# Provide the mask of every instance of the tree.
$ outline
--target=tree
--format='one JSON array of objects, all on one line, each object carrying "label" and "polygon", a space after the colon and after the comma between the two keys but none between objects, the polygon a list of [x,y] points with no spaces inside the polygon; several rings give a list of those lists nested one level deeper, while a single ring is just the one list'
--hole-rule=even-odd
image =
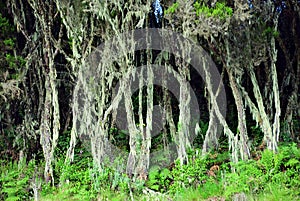
[{"label": "tree", "polygon": [[[101,170],[107,165],[111,165],[118,156],[126,161],[124,166],[118,167],[129,175],[145,179],[151,163],[151,159],[156,119],[164,119],[158,127],[164,131],[157,135],[162,136],[164,143],[161,154],[165,158],[173,159],[178,158],[181,164],[188,162],[188,151],[192,146],[194,138],[193,131],[199,132],[198,108],[193,108],[195,97],[188,86],[196,83],[192,75],[195,70],[191,64],[202,64],[201,74],[205,87],[199,86],[194,87],[205,95],[207,106],[208,128],[205,134],[202,149],[203,155],[218,145],[218,141],[223,131],[228,140],[232,161],[246,160],[250,158],[251,147],[248,143],[252,136],[249,132],[250,116],[263,133],[263,145],[273,151],[277,151],[280,131],[280,120],[286,121],[284,131],[295,138],[295,127],[293,119],[300,115],[299,106],[299,61],[299,4],[295,1],[286,1],[286,8],[282,10],[271,1],[227,1],[222,3],[215,1],[177,1],[173,5],[170,0],[163,3],[137,0],[124,2],[116,1],[77,0],[71,1],[48,0],[44,1],[6,0],[21,41],[17,49],[22,57],[12,56],[15,40],[5,39],[0,45],[6,48],[0,56],[5,68],[1,70],[1,81],[0,101],[14,109],[8,112],[1,106],[7,125],[1,124],[4,129],[20,133],[14,138],[15,142],[22,136],[23,140],[18,150],[20,156],[31,157],[29,152],[37,153],[41,147],[45,163],[44,177],[46,181],[54,180],[52,168],[57,142],[70,129],[70,142],[66,154],[66,164],[74,161],[75,148],[79,141],[87,145],[92,154],[95,166]],[[128,132],[128,153],[112,145],[113,130]],[[226,115],[225,88],[236,111],[236,127]],[[285,28],[284,19],[290,19],[292,26]],[[19,109],[23,113],[18,120],[13,120]],[[282,52],[281,63],[277,60],[277,51]],[[159,30],[146,29],[148,26],[163,27]],[[169,74],[173,75],[176,84],[169,87],[172,81]],[[218,65],[213,71],[211,65],[212,59]],[[0,16],[1,26],[8,22]],[[21,99],[14,99],[12,95],[18,95],[22,94]],[[174,147],[167,143],[168,140],[174,142]],[[167,8],[162,16],[162,6]],[[203,50],[192,44],[202,45]],[[6,34],[2,30],[1,39]],[[172,156],[171,149],[177,152]],[[6,99],[14,102],[7,104]],[[157,70],[154,65],[162,67]]]}]

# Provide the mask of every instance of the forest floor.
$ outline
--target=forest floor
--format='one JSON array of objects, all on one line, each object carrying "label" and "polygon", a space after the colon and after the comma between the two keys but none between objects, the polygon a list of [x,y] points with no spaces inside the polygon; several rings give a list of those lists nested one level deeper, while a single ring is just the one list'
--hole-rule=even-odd
[{"label": "forest floor", "polygon": [[127,200],[165,200],[170,201],[189,200],[194,201],[201,200],[220,201],[227,200],[244,201],[264,200],[269,201],[292,200],[300,200],[300,150],[295,143],[287,145],[281,145],[277,154],[267,150],[254,152],[254,159],[243,161],[233,164],[230,160],[230,155],[228,151],[220,152],[213,152],[204,157],[197,156],[198,151],[192,150],[190,154],[190,163],[181,166],[177,160],[172,166],[160,169],[154,167],[150,169],[147,179],[143,180],[129,178],[126,174],[118,172],[111,168],[106,168],[101,171],[95,169],[92,164],[91,157],[88,152],[77,156],[77,160],[69,166],[64,163],[63,157],[59,158],[55,161],[53,172],[55,181],[54,185],[49,183],[45,184],[43,180],[43,162],[32,160],[28,162],[19,163],[15,162],[10,162],[2,160],[0,170],[1,175],[0,184],[0,200],[5,200],[9,201],[18,200],[32,200],[38,196],[40,200]]}]

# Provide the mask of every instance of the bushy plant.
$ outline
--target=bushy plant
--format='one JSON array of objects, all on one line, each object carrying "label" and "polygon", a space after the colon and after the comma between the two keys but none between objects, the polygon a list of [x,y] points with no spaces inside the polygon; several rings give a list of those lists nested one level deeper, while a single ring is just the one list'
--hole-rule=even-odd
[{"label": "bushy plant", "polygon": [[83,199],[83,198],[88,199],[97,197],[96,196],[95,192],[93,189],[92,174],[91,176],[92,166],[92,160],[88,157],[82,157],[81,160],[77,160],[73,162],[75,163],[69,164],[70,163],[65,163],[63,159],[57,161],[55,171],[56,169],[56,175],[60,175],[58,179],[60,188],[59,191],[64,193],[65,194],[75,198],[77,197]]},{"label": "bushy plant", "polygon": [[183,188],[191,186],[196,186],[200,184],[205,182],[208,178],[207,172],[208,168],[208,162],[207,157],[198,157],[186,165],[181,166],[179,162],[180,161],[176,161],[174,169],[172,171],[172,175],[174,179],[174,180],[170,187],[170,191],[174,193],[175,192],[179,191]]},{"label": "bushy plant", "polygon": [[[189,154],[189,161],[185,164],[181,166],[177,160],[174,165],[167,168],[161,169],[155,167],[150,170],[147,181],[140,180],[136,178],[130,178],[122,172],[110,167],[105,167],[97,168],[93,165],[91,157],[86,153],[76,153],[76,160],[71,164],[65,163],[64,157],[58,158],[54,165],[54,169],[55,183],[53,187],[50,183],[42,185],[41,200],[88,200],[107,199],[111,200],[118,199],[140,199],[144,198],[144,192],[150,192],[159,195],[163,197],[167,195],[179,200],[189,200],[222,199],[231,199],[235,196],[242,195],[254,200],[279,200],[285,196],[291,199],[298,199],[300,195],[299,189],[300,185],[300,180],[299,173],[300,165],[299,161],[300,155],[300,151],[296,144],[289,144],[291,145],[280,146],[277,154],[267,150],[260,153],[260,160],[255,160],[241,161],[235,164],[228,161],[229,156],[228,152],[221,153],[213,152],[205,156],[198,155],[200,150],[191,150]],[[33,198],[32,188],[30,185],[37,167],[43,167],[43,163],[38,165],[31,161],[27,164],[23,163],[12,163],[6,164],[2,163],[0,184],[1,192],[1,200],[28,200]]]},{"label": "bushy plant", "polygon": [[170,185],[173,180],[173,177],[170,170],[166,168],[162,169],[163,170],[155,169],[151,170],[149,174],[148,181],[146,182],[146,186],[156,191],[162,192],[166,192],[168,189]]},{"label": "bushy plant", "polygon": [[173,13],[178,9],[179,5],[179,4],[180,3],[176,2],[170,6],[165,12],[167,14]]},{"label": "bushy plant", "polygon": [[271,190],[267,187],[280,184],[281,187],[284,188],[295,196],[297,196],[300,194],[299,190],[299,186],[300,178],[299,173],[300,165],[299,160],[300,156],[299,150],[296,146],[296,144],[292,144],[288,146],[280,146],[278,153],[273,153],[272,151],[266,150],[261,153],[261,159],[257,161],[253,160],[245,161],[241,161],[236,164],[231,164],[235,171],[231,172],[227,172],[223,180],[222,181],[225,188],[225,194],[227,198],[234,194],[242,192],[249,194],[260,194],[267,191],[269,194]]},{"label": "bushy plant", "polygon": [[231,164],[231,165],[234,170],[233,172],[226,172],[224,177],[222,181],[225,191],[224,196],[229,197],[237,193],[255,193],[259,191],[263,186],[263,184],[261,178],[263,174],[263,172],[258,165],[256,161],[252,160],[248,160],[250,161],[241,161],[236,164]]},{"label": "bushy plant", "polygon": [[27,164],[24,162],[20,162],[19,164],[15,162],[11,162],[6,164],[2,163],[5,161],[1,161],[1,165],[0,172],[1,170],[0,187],[0,196],[1,200],[14,201],[28,200],[32,197],[32,193],[30,185],[30,179],[32,179],[33,172],[35,171],[35,161],[33,160]]},{"label": "bushy plant", "polygon": [[222,19],[224,19],[227,17],[228,17],[232,16],[233,12],[232,8],[225,5],[225,3],[216,2],[216,4],[212,7],[210,7],[198,1],[197,0],[194,4],[194,7],[196,11],[196,15],[198,16],[201,14],[203,14],[208,17],[214,17]]}]

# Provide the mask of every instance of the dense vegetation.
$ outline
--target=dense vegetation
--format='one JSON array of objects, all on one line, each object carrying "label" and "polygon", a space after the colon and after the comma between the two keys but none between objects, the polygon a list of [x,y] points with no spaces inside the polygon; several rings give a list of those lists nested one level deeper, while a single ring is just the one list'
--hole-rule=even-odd
[{"label": "dense vegetation", "polygon": [[300,2],[295,0],[279,1],[210,1],[206,0],[188,1],[152,1],[132,0],[128,1],[68,0],[3,0],[0,4],[0,120],[0,200],[254,200],[300,200],[300,15]]},{"label": "dense vegetation", "polygon": [[33,160],[25,164],[13,162],[2,161],[1,168],[1,200],[22,200],[33,199],[35,195],[34,190],[38,190],[40,194],[39,200],[158,200],[269,200],[295,200],[299,199],[300,193],[300,181],[299,176],[300,166],[299,162],[300,154],[300,150],[295,143],[279,147],[279,152],[275,154],[268,150],[255,152],[255,158],[247,161],[243,161],[233,164],[229,161],[229,154],[227,151],[217,152],[212,152],[205,156],[201,156],[198,148],[189,153],[190,162],[184,165],[180,165],[179,161],[163,169],[159,169],[154,167],[150,169],[148,180],[133,180],[125,174],[112,169],[108,168],[101,172],[94,168],[93,169],[92,158],[89,153],[85,152],[76,154],[77,159],[73,164],[69,165],[64,164],[64,157],[56,157],[54,172],[56,176],[54,187],[50,184],[45,184],[42,179],[42,168],[43,164],[38,164]]}]

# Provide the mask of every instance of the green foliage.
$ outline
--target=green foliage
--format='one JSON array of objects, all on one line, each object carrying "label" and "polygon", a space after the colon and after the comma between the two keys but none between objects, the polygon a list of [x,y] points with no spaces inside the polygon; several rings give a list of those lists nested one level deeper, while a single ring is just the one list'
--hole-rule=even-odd
[{"label": "green foliage", "polygon": [[173,183],[170,187],[170,191],[174,193],[181,190],[181,188],[191,186],[195,187],[196,186],[202,183],[208,179],[208,175],[206,174],[208,169],[209,161],[208,163],[207,157],[196,157],[193,161],[186,165],[180,166],[179,161],[176,162],[175,167],[172,171],[172,175],[174,179]]},{"label": "green foliage", "polygon": [[[83,153],[79,160],[74,161],[72,164],[65,164],[64,160],[60,159],[56,162],[54,170],[58,183],[55,184],[59,186],[59,188],[53,188],[47,184],[43,189],[42,194],[42,199],[59,200],[65,199],[78,200],[96,200],[100,193],[106,192],[107,195],[100,195],[106,198],[111,198],[110,193],[115,192],[120,193],[124,195],[129,195],[130,190],[134,191],[136,194],[140,193],[144,185],[144,181],[139,181],[133,182],[127,175],[116,170],[110,167],[106,167],[98,168],[94,166],[91,159],[88,155]],[[78,155],[74,157],[78,159]]]},{"label": "green foliage", "polygon": [[[195,12],[196,10],[196,15],[198,16],[201,14],[203,14],[208,17],[214,17],[222,19],[232,16],[233,12],[232,8],[227,6],[226,5],[225,3],[217,2],[216,3],[214,6],[215,7],[210,7],[201,1],[196,1],[194,4]],[[181,5],[177,2],[175,3],[173,3],[165,12],[165,14],[171,14],[175,13],[178,8]]]},{"label": "green foliage", "polygon": [[5,16],[4,18],[0,12],[0,28],[1,32],[0,30],[1,35],[7,35],[14,31],[14,27],[9,23],[8,19],[5,18]]},{"label": "green foliage", "polygon": [[56,162],[54,170],[54,174],[57,175],[56,180],[58,180],[60,188],[57,189],[47,185],[43,188],[42,195],[43,199],[61,199],[71,197],[73,198],[71,199],[88,200],[96,197],[96,194],[92,187],[93,187],[91,172],[92,172],[92,166],[91,161],[88,157],[84,157],[80,159],[82,160],[77,161],[73,164],[65,163],[63,159],[60,159]]},{"label": "green foliage", "polygon": [[13,55],[8,53],[5,57],[6,57],[6,60],[10,69],[16,69],[20,66],[24,66],[25,65],[25,61],[22,57],[18,56],[13,56]]},{"label": "green foliage", "polygon": [[[20,69],[25,65],[25,61],[24,58],[16,54],[16,38],[14,26],[10,24],[9,20],[2,16],[1,12],[0,14],[0,43],[0,47],[2,51],[0,53],[0,82],[4,80],[5,81],[8,79],[18,79],[19,77]],[[8,73],[7,75],[5,74]]]},{"label": "green foliage", "polygon": [[223,190],[223,188],[221,184],[216,182],[211,181],[207,181],[207,182],[202,185],[204,186],[199,187],[200,194],[201,196],[202,197],[206,199],[210,197],[217,196],[222,196]]},{"label": "green foliage", "polygon": [[32,159],[32,161],[30,161],[28,165],[24,163],[16,164],[18,163],[12,162],[11,162],[7,164],[3,164],[4,161],[1,161],[1,165],[0,192],[0,196],[1,200],[12,201],[16,201],[27,200],[31,197],[30,184],[30,180],[35,170],[35,163]]},{"label": "green foliage", "polygon": [[173,3],[165,12],[165,14],[171,14],[175,13],[175,12],[178,8],[179,7],[179,3],[177,2]]},{"label": "green foliage", "polygon": [[289,146],[284,146],[280,147],[279,152],[276,154],[266,149],[261,155],[261,159],[257,161],[252,160],[246,161],[248,162],[242,161],[236,164],[232,164],[232,168],[236,171],[231,172],[227,172],[223,181],[222,181],[226,189],[225,192],[226,197],[229,197],[236,193],[259,194],[265,192],[271,193],[267,187],[279,184],[288,191],[295,196],[299,196],[300,192],[295,189],[299,189],[300,176],[299,178],[300,163],[299,162],[300,154],[299,150],[294,143]]},{"label": "green foliage", "polygon": [[237,164],[232,164],[232,167],[235,168],[235,172],[227,172],[223,181],[222,181],[225,186],[225,196],[228,197],[232,196],[236,193],[255,193],[260,189],[262,188],[262,183],[260,179],[263,173],[259,168],[256,163],[257,162],[251,160],[246,162],[244,161],[240,162]]},{"label": "green foliage", "polygon": [[67,150],[69,146],[71,133],[71,130],[66,130],[68,131],[65,131],[60,135],[59,136],[57,145],[55,149],[55,155],[58,157],[64,156],[65,155]]},{"label": "green foliage", "polygon": [[175,200],[179,200],[177,201],[184,200],[192,200],[190,201],[199,200],[220,200],[218,199],[219,197],[221,201],[223,190],[221,184],[212,181],[208,181],[202,185],[198,187],[189,187],[183,190],[175,195]]},{"label": "green foliage", "polygon": [[[276,154],[268,150],[261,153],[261,159],[257,161],[253,160],[245,161],[241,161],[236,164],[229,162],[229,156],[228,152],[220,153],[212,153],[203,158],[193,152],[190,156],[190,161],[187,165],[180,166],[177,161],[175,167],[171,172],[170,176],[173,180],[167,191],[180,197],[184,197],[188,200],[192,200],[192,197],[199,197],[200,200],[217,196],[225,197],[229,199],[238,193],[257,196],[261,198],[266,197],[278,197],[289,194],[292,199],[300,196],[299,185],[300,179],[299,175],[300,165],[299,161],[300,157],[299,150],[295,143],[288,146],[281,146]],[[149,181],[152,181],[154,188],[159,189],[159,171],[154,171],[149,177]],[[284,190],[277,191],[277,184],[280,184]],[[191,191],[191,193],[186,193],[186,191]]]},{"label": "green foliage", "polygon": [[300,161],[299,163],[300,155],[300,151],[296,146],[294,143],[289,146],[283,146],[279,148],[279,150],[278,154],[275,154],[267,150],[263,152],[261,160],[260,159],[259,164],[261,164],[265,174],[264,177],[266,181],[276,182],[274,183],[280,182],[286,184],[287,186],[294,187],[300,187],[299,179]]},{"label": "green foliage", "polygon": [[[149,172],[147,181],[131,179],[125,174],[110,167],[102,167],[101,169],[94,167],[90,156],[86,152],[80,153],[76,151],[75,161],[71,164],[65,164],[64,157],[56,161],[54,166],[55,186],[48,184],[42,184],[41,200],[95,200],[99,199],[118,200],[128,200],[132,196],[137,200],[149,199],[143,195],[145,188],[157,192],[161,195],[168,195],[177,200],[185,200],[230,199],[239,194],[246,194],[249,200],[281,200],[286,197],[290,200],[299,199],[300,179],[299,175],[300,169],[300,150],[295,143],[290,145],[280,146],[277,154],[270,151],[266,150],[261,153],[260,160],[241,161],[235,164],[229,162],[229,153],[211,153],[204,157],[198,154],[200,150],[191,150],[189,153],[189,162],[181,166],[178,161],[175,162],[174,167],[161,169],[153,167]],[[1,190],[0,198],[8,200],[29,200],[32,196],[30,184],[32,180],[32,176],[37,167],[33,160],[27,166],[24,164],[19,166],[15,163],[10,163],[6,165],[2,164],[0,184]]]},{"label": "green foliage", "polygon": [[196,10],[196,15],[199,16],[202,14],[208,17],[214,17],[222,19],[224,19],[228,17],[232,16],[233,12],[232,8],[225,5],[225,3],[216,2],[216,3],[214,7],[209,7],[203,3],[196,1],[194,4],[195,12]]},{"label": "green foliage", "polygon": [[161,170],[156,169],[152,170],[149,174],[148,181],[146,182],[146,186],[153,190],[161,192],[166,192],[170,184],[173,179],[173,177],[169,169],[165,168]]},{"label": "green foliage", "polygon": [[266,27],[267,28],[263,31],[262,35],[265,36],[269,37],[272,36],[276,38],[279,37],[279,33],[280,35],[279,31],[275,30],[275,28],[273,27],[268,27],[270,26]]},{"label": "green foliage", "polygon": [[8,39],[6,39],[3,41],[4,45],[9,46],[13,48],[15,45],[15,40],[14,40],[10,38]]},{"label": "green foliage", "polygon": [[267,201],[271,200],[274,201],[291,200],[295,200],[297,199],[293,193],[288,189],[287,188],[283,188],[280,184],[268,184],[263,192],[262,192],[257,195],[250,195],[249,198],[250,201],[254,200]]}]

